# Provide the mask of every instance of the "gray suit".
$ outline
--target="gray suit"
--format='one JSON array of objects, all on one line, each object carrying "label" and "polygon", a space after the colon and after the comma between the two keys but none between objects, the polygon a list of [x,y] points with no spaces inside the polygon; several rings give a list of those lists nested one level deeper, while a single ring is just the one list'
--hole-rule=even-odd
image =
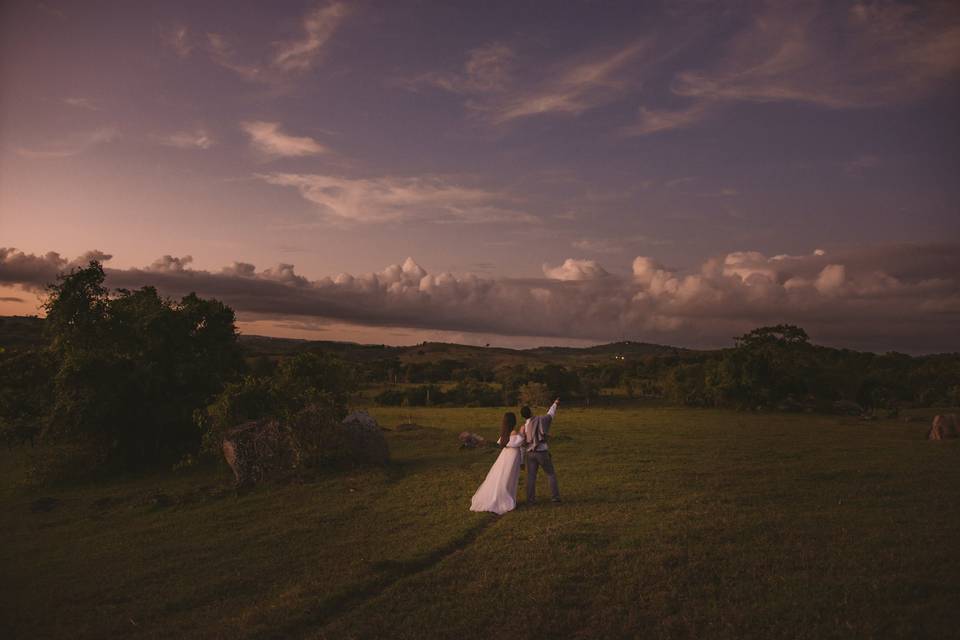
[{"label": "gray suit", "polygon": [[535,503],[536,483],[538,469],[542,466],[547,475],[553,500],[559,500],[560,496],[558,484],[548,445],[545,441],[538,442],[535,436],[538,428],[545,438],[548,435],[556,409],[556,402],[549,410],[547,415],[533,417],[525,424],[524,433],[527,441],[526,462],[527,477],[526,484],[526,503]]}]

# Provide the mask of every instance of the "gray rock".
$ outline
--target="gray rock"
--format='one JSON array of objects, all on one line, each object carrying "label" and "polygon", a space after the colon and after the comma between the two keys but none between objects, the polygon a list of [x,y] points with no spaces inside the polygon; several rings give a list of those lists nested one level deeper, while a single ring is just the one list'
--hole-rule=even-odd
[{"label": "gray rock", "polygon": [[474,448],[493,445],[483,437],[471,432],[464,431],[459,434],[458,438],[461,444],[461,448]]},{"label": "gray rock", "polygon": [[357,411],[348,415],[341,423],[344,428],[347,446],[354,461],[369,464],[386,464],[389,460],[389,448],[378,422],[365,411]]},{"label": "gray rock", "polygon": [[222,450],[225,460],[235,474],[235,485],[238,490],[248,489],[275,472],[296,468],[299,463],[299,450],[288,429],[283,428],[276,419],[262,419],[245,423],[227,432],[222,442]]}]

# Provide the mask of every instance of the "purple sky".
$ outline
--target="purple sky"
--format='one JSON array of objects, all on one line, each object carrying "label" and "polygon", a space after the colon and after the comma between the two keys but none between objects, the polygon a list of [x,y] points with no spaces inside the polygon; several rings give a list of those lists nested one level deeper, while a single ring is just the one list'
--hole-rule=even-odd
[{"label": "purple sky", "polygon": [[751,327],[778,322],[800,323],[821,343],[882,351],[931,352],[960,350],[960,126],[960,4],[953,2],[373,2],[48,2],[3,2],[0,27],[0,314],[35,313],[42,284],[92,255],[104,258],[112,287],[155,284],[172,296],[193,290],[233,304],[246,333],[401,344],[433,339],[518,346],[595,343],[625,338],[689,346],[723,346]]}]

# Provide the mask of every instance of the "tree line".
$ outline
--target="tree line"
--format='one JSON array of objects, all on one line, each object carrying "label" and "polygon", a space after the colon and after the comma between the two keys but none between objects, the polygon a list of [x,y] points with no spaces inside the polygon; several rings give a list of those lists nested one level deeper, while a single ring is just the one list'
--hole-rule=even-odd
[{"label": "tree line", "polygon": [[234,311],[223,303],[189,294],[178,300],[162,297],[154,287],[108,291],[102,266],[96,261],[59,277],[47,290],[43,340],[37,345],[16,337],[0,349],[0,438],[8,444],[29,443],[37,446],[36,476],[83,475],[85,471],[137,469],[156,464],[171,464],[217,448],[222,432],[245,421],[268,416],[312,430],[321,422],[341,419],[362,387],[377,404],[397,406],[489,406],[544,405],[554,396],[586,404],[642,398],[683,405],[777,410],[894,412],[906,406],[960,406],[960,354],[913,357],[899,353],[876,354],[814,346],[803,329],[789,324],[759,328],[735,339],[734,347],[717,351],[650,354],[633,358],[613,357],[608,363],[544,365],[472,363],[451,358],[404,362],[394,356],[351,363],[322,349],[311,348],[276,359],[247,355],[238,340]]}]

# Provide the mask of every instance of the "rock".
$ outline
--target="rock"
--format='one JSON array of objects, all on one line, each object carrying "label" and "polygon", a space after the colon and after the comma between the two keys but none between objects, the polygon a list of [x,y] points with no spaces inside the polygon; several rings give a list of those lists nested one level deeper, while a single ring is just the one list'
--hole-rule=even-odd
[{"label": "rock", "polygon": [[958,438],[959,435],[957,419],[955,414],[947,414],[945,415],[938,415],[933,418],[932,424],[927,436],[927,440],[940,440]]},{"label": "rock", "polygon": [[364,411],[358,411],[350,414],[341,420],[327,407],[315,404],[300,411],[291,423],[292,432],[300,447],[303,464],[308,467],[321,468],[331,465],[352,464],[383,464],[389,461],[389,449],[383,431],[374,418]]},{"label": "rock", "polygon": [[44,512],[49,512],[60,505],[60,500],[53,497],[42,497],[35,500],[31,503],[31,511],[35,513]]},{"label": "rock", "polygon": [[459,434],[458,438],[461,443],[461,448],[474,448],[484,446],[492,446],[489,442],[481,436],[471,432],[464,431]]},{"label": "rock", "polygon": [[389,460],[389,448],[385,438],[376,420],[365,411],[357,411],[348,415],[341,423],[345,430],[347,444],[353,461],[371,464],[386,464]]},{"label": "rock", "polygon": [[295,468],[299,463],[299,450],[287,429],[283,428],[276,419],[262,419],[245,423],[227,432],[222,442],[222,450],[226,461],[235,474],[235,485],[238,490],[250,488],[272,473],[282,470]]}]

